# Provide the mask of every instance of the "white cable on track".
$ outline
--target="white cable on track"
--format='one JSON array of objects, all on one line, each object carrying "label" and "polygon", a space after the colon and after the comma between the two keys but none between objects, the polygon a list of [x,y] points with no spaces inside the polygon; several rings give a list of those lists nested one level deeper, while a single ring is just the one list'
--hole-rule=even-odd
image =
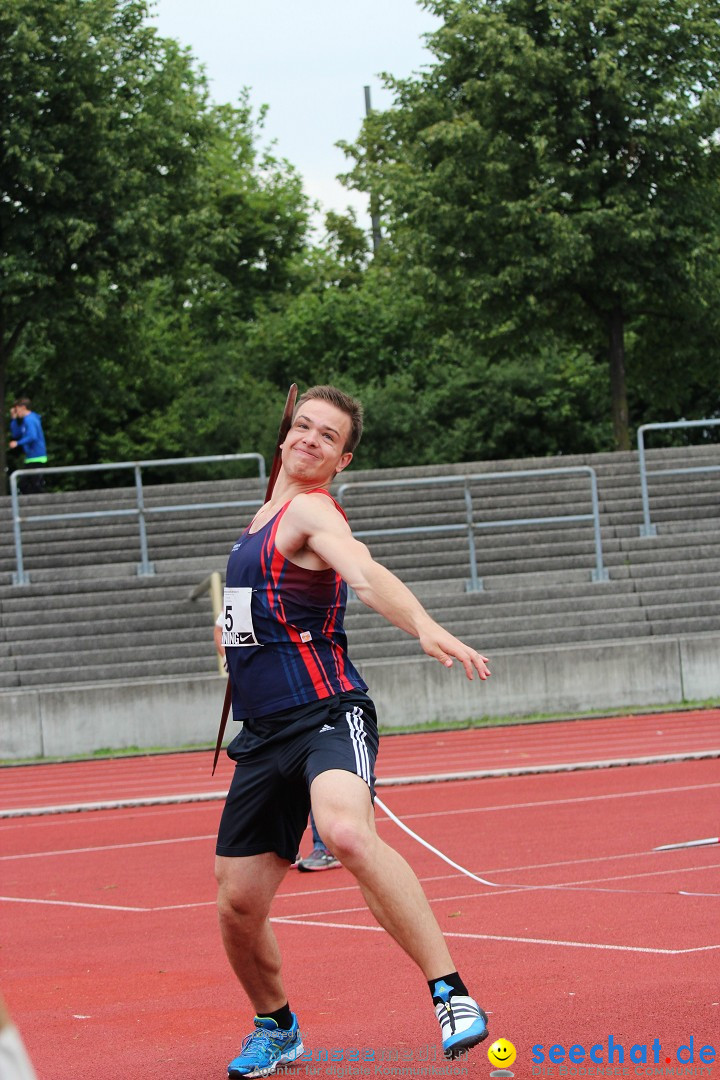
[{"label": "white cable on track", "polygon": [[[533,885],[508,882],[495,882],[476,875],[450,858],[411,829],[387,807],[385,803],[376,795],[375,804],[403,831],[420,844],[447,864],[477,883],[493,888],[535,890],[580,891],[623,893],[636,894],[647,890],[630,890],[593,886],[586,886],[567,884]],[[720,896],[718,893],[693,892],[682,890],[667,890],[671,895],[694,896],[699,897]],[[649,892],[648,895],[658,895],[658,892]]]},{"label": "white cable on track", "polygon": [[[380,798],[376,796],[375,802],[392,821],[405,832],[423,846],[449,865],[476,882],[491,887],[508,887],[507,884],[502,884],[490,881],[474,874],[451,859],[412,830],[386,806]],[[518,886],[522,888],[534,888],[534,886]]]}]

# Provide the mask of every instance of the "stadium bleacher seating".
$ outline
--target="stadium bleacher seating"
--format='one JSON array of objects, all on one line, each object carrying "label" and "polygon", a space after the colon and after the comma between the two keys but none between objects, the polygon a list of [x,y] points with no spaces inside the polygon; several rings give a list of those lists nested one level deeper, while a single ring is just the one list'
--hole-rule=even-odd
[{"label": "stadium bleacher seating", "polygon": [[[720,591],[720,472],[654,478],[651,491],[656,537],[640,536],[642,514],[637,454],[619,453],[344,473],[345,483],[592,464],[598,478],[603,555],[609,581],[593,582],[594,548],[590,522],[477,529],[478,571],[485,589],[468,593],[468,544],[463,532],[368,538],[373,553],[411,586],[438,621],[485,652],[717,632]],[[252,510],[225,509],[148,514],[148,542],[155,575],[138,577],[138,527],[134,517],[23,523],[24,561],[30,584],[12,585],[15,564],[10,499],[0,499],[0,694],[36,687],[216,674],[210,598],[189,599],[192,588],[212,570],[223,571],[230,546],[252,515]],[[437,484],[429,487],[348,490],[344,504],[355,531],[463,522],[462,486]],[[584,476],[538,477],[473,482],[474,512],[477,522],[589,512],[588,482]],[[359,662],[417,656],[417,643],[356,601],[349,603],[347,623],[352,658]],[[261,482],[247,479],[146,487],[146,506],[261,497]],[[128,508],[135,504],[132,488],[46,494],[24,497],[23,514]],[[647,451],[649,468],[720,463],[720,445]]]}]

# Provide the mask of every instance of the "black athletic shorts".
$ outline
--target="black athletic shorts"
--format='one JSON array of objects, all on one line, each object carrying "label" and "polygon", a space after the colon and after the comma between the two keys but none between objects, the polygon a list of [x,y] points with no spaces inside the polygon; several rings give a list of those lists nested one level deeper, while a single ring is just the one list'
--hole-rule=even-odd
[{"label": "black athletic shorts", "polygon": [[270,716],[246,721],[241,731],[228,746],[227,753],[236,765],[219,828],[216,852],[220,856],[240,857],[272,852],[291,862],[295,859],[310,810],[310,785],[316,776],[333,768],[359,775],[367,784],[374,799],[374,767],[378,749],[377,721],[373,703],[363,691],[354,690]]}]

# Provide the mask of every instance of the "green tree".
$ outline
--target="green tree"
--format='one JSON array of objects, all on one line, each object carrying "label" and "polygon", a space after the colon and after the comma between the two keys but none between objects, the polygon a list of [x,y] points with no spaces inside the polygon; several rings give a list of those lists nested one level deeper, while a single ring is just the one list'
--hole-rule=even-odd
[{"label": "green tree", "polygon": [[194,188],[196,154],[207,138],[207,120],[201,107],[206,90],[175,43],[161,40],[145,22],[148,10],[143,0],[7,0],[0,15],[0,131],[2,290],[0,294],[0,407],[5,414],[4,393],[9,360],[21,340],[39,321],[45,324],[94,302],[99,280],[105,275],[105,285],[124,292],[132,282],[181,257],[174,225]]},{"label": "green tree", "polygon": [[[0,259],[0,415],[5,415],[5,387],[10,379],[15,393],[28,391],[40,401],[55,463],[91,461],[121,455],[201,452],[203,437],[222,438],[208,452],[237,450],[237,425],[223,421],[222,398],[242,357],[239,344],[246,324],[261,307],[270,309],[292,290],[307,228],[307,203],[293,169],[256,149],[257,126],[244,99],[236,106],[212,106],[203,74],[176,41],[161,39],[149,23],[146,0],[7,0],[0,13]],[[242,400],[251,405],[265,382],[238,374]]]},{"label": "green tree", "polygon": [[[445,21],[428,40],[436,62],[420,77],[390,83],[396,94],[395,108],[368,117],[359,143],[348,151],[356,158],[350,182],[379,198],[389,241],[406,254],[409,282],[436,308],[438,324],[492,338],[498,327],[545,344],[550,333],[566,353],[607,359],[615,446],[629,447],[629,423],[625,365],[629,342],[641,355],[644,337],[651,338],[669,366],[679,327],[697,324],[700,309],[714,317],[720,282],[717,235],[720,218],[720,19],[716,3],[703,0],[426,0],[426,6]],[[650,384],[645,376],[635,396],[641,410]],[[699,341],[691,362],[707,366]]]},{"label": "green tree", "polygon": [[366,433],[356,453],[356,466],[366,468],[559,453],[608,448],[600,404],[607,393],[603,371],[591,356],[574,351],[551,334],[524,337],[505,328],[493,336],[468,330],[466,318],[459,312],[458,326],[443,326],[446,317],[406,280],[414,276],[402,254],[387,243],[370,263],[367,238],[356,232],[353,220],[330,215],[322,246],[305,260],[306,286],[280,307],[259,317],[249,329],[245,345],[253,370],[262,371],[277,385],[294,378],[302,385],[317,381],[334,381],[360,396],[366,407]]}]

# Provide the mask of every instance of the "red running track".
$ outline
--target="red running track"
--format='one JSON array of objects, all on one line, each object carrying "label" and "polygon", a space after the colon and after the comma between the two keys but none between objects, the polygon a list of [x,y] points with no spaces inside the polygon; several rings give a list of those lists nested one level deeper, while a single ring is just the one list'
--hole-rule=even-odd
[{"label": "red running track", "polygon": [[[382,798],[405,823],[458,863],[499,886],[481,885],[448,866],[378,813],[378,831],[409,859],[421,878],[462,973],[490,1013],[492,1037],[508,1037],[517,1048],[516,1077],[532,1076],[532,1046],[580,1046],[607,1059],[608,1039],[623,1046],[631,1077],[644,1067],[627,1061],[659,1039],[661,1068],[676,1069],[678,1049],[693,1040],[696,1066],[700,1046],[720,1044],[719,845],[659,852],[657,846],[718,835],[720,765],[712,760],[405,786],[382,791]],[[220,802],[204,802],[0,820],[3,934],[1,987],[43,1080],[98,1080],[116,1074],[128,1080],[168,1075],[189,1080],[221,1079],[248,1028],[251,1011],[227,967],[216,926],[211,860]],[[288,874],[273,910],[292,1006],[299,1012],[310,1061],[293,1070],[299,1076],[393,1075],[387,1070],[405,1068],[404,1076],[446,1075],[427,989],[414,967],[373,922],[349,873],[338,870],[318,875]],[[44,795],[45,776],[65,766],[6,769],[2,779],[25,774],[25,795]],[[385,739],[385,760],[417,738],[441,745],[477,732]],[[483,1046],[450,1073],[486,1077],[491,1072]],[[108,763],[87,762],[85,780]],[[373,1052],[376,1061],[356,1064],[347,1060]],[[553,742],[552,724],[536,728]],[[654,718],[656,732],[667,727],[665,716]],[[335,1065],[317,1060],[334,1049]],[[168,755],[183,761],[210,755]],[[95,789],[107,795],[107,778]]]},{"label": "red running track", "polygon": [[[380,784],[451,774],[499,775],[564,766],[573,769],[596,763],[622,763],[630,761],[665,760],[696,755],[720,755],[720,709],[679,712],[470,729],[383,737],[377,772]],[[211,751],[12,767],[3,771],[0,795],[0,813],[22,809],[84,805],[116,800],[130,802],[193,796],[221,799],[227,791],[233,764],[222,754],[215,777],[211,777],[212,757]]]}]

